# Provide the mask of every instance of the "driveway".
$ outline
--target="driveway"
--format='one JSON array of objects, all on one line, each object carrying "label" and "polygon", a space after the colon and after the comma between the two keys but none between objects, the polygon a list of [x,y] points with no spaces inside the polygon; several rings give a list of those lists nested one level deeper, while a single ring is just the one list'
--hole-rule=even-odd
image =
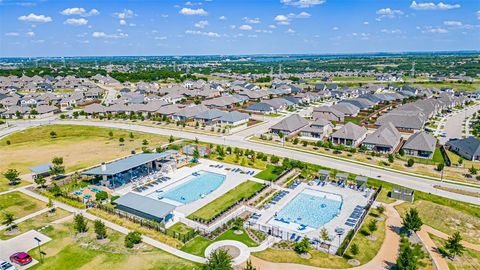
[{"label": "driveway", "polygon": [[[9,257],[13,254],[17,252],[27,252],[38,247],[38,242],[34,239],[35,237],[41,240],[41,245],[42,245],[52,240],[50,238],[44,235],[39,232],[32,230],[24,233],[20,235],[5,241],[0,241],[0,259],[7,261],[9,261]],[[34,260],[31,263],[23,267],[16,264],[14,265],[19,269],[26,269],[38,263],[38,261]],[[36,249],[35,252],[39,252]]]},{"label": "driveway", "polygon": [[475,105],[457,112],[448,118],[445,123],[444,131],[447,135],[444,137],[439,137],[439,141],[443,144],[450,139],[455,138],[462,138],[463,134],[463,128],[462,124],[465,120],[476,112],[480,110],[480,104]]}]

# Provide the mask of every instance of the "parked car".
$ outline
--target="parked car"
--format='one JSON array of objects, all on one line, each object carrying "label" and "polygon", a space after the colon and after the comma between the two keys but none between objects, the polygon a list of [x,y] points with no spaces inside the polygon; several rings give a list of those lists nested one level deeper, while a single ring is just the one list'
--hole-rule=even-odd
[{"label": "parked car", "polygon": [[2,260],[0,260],[0,270],[17,270],[17,268],[10,263]]},{"label": "parked car", "polygon": [[10,256],[10,261],[18,264],[22,266],[28,264],[32,261],[32,257],[28,254],[25,252],[17,252]]}]

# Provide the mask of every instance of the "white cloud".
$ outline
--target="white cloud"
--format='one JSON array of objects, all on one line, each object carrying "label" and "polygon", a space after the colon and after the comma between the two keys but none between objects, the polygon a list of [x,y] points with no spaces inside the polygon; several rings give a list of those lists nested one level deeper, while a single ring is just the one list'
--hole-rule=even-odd
[{"label": "white cloud", "polygon": [[375,20],[379,21],[384,18],[393,18],[401,16],[405,13],[404,12],[400,10],[397,10],[389,8],[383,8],[376,11],[376,13],[377,15],[381,15]]},{"label": "white cloud", "polygon": [[18,17],[18,20],[28,22],[46,23],[52,21],[52,18],[48,16],[42,15],[37,15],[33,13],[31,13],[29,14]]},{"label": "white cloud", "polygon": [[368,40],[370,36],[370,34],[368,33],[358,33],[354,32],[353,34],[352,32],[352,36],[356,37],[360,37],[360,39],[364,40]]},{"label": "white cloud", "polygon": [[206,20],[202,20],[194,24],[195,27],[203,29],[204,28],[209,25],[208,21]]},{"label": "white cloud", "polygon": [[215,32],[209,32],[197,31],[191,30],[187,30],[186,29],[185,34],[196,35],[201,35],[209,37],[220,37],[220,34],[219,34]]},{"label": "white cloud", "polygon": [[75,7],[70,8],[65,9],[60,13],[63,15],[67,15],[67,16],[72,15],[76,15],[85,16],[83,17],[98,15],[99,13],[100,12],[96,9],[92,9],[88,12],[83,8]]},{"label": "white cloud", "polygon": [[369,25],[369,22],[368,21],[364,21],[363,24],[365,25]]},{"label": "white cloud", "polygon": [[304,12],[299,13],[297,16],[297,18],[307,18],[311,17],[311,14],[308,13],[303,11]]},{"label": "white cloud", "polygon": [[280,2],[285,5],[293,6],[295,7],[302,8],[306,8],[313,7],[317,5],[320,5],[326,2],[325,0],[281,0]]},{"label": "white cloud", "polygon": [[208,15],[208,12],[202,8],[197,9],[187,8],[182,8],[179,12],[180,14],[185,15],[197,15],[204,16]]},{"label": "white cloud", "polygon": [[228,18],[225,16],[221,16],[220,15],[219,20],[225,20]]},{"label": "white cloud", "polygon": [[126,25],[127,24],[126,20],[122,19],[120,21],[119,19],[119,24],[122,25]]},{"label": "white cloud", "polygon": [[115,17],[122,20],[122,19],[124,20],[125,19],[134,17],[136,15],[133,10],[128,9],[124,9],[122,12],[118,12],[114,13]]},{"label": "white cloud", "polygon": [[93,32],[92,35],[92,37],[97,38],[115,39],[127,38],[128,36],[128,34],[124,33],[109,34],[107,34],[104,32]]},{"label": "white cloud", "polygon": [[277,27],[274,25],[272,24],[267,26],[272,29],[276,29]]},{"label": "white cloud", "polygon": [[294,30],[290,28],[285,32],[291,34],[295,33],[295,30]]},{"label": "white cloud", "polygon": [[239,27],[238,29],[247,31],[252,30],[252,26],[246,24],[239,26]]},{"label": "white cloud", "polygon": [[426,26],[422,31],[422,33],[426,33],[439,34],[443,34],[448,33],[448,30],[443,28],[439,27]]},{"label": "white cloud", "polygon": [[383,33],[390,34],[400,34],[403,32],[399,29],[391,29],[393,30],[387,29],[381,29],[382,34]]},{"label": "white cloud", "polygon": [[339,27],[336,27],[336,26],[331,29],[335,31],[339,30]]},{"label": "white cloud", "polygon": [[260,19],[258,18],[252,18],[244,17],[243,19],[245,23],[250,24],[257,24],[261,23]]},{"label": "white cloud", "polygon": [[35,35],[36,34],[32,31],[30,31],[25,34],[30,37],[34,37]]},{"label": "white cloud", "polygon": [[168,38],[165,36],[160,36],[158,37],[154,37],[155,40],[165,40]]},{"label": "white cloud", "polygon": [[17,32],[8,32],[4,34],[7,36],[17,36],[21,35]]},{"label": "white cloud", "polygon": [[480,10],[476,12],[477,19],[479,19],[480,21]]},{"label": "white cloud", "polygon": [[278,22],[277,23],[277,24],[286,25],[290,24],[289,18],[287,16],[283,15],[278,15],[274,18],[274,21]]},{"label": "white cloud", "polygon": [[76,19],[74,18],[70,18],[66,20],[65,19],[64,24],[66,24],[76,26],[86,25],[88,22],[89,21],[83,18]]},{"label": "white cloud", "polygon": [[447,26],[460,27],[463,25],[462,22],[458,21],[444,21],[443,24]]},{"label": "white cloud", "polygon": [[257,33],[272,33],[272,31],[270,30],[258,29],[254,31]]},{"label": "white cloud", "polygon": [[458,4],[446,4],[442,2],[437,3],[439,4],[432,3],[434,2],[417,3],[416,1],[412,1],[410,8],[417,10],[446,10],[459,8],[462,6]]}]

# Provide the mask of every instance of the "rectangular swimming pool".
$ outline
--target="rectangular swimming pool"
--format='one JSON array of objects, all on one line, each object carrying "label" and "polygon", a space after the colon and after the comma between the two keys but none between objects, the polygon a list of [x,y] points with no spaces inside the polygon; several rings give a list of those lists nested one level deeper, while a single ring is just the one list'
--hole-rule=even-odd
[{"label": "rectangular swimming pool", "polygon": [[306,226],[317,229],[329,222],[339,214],[342,206],[342,199],[340,195],[332,194],[309,189],[305,189],[294,198],[281,209],[272,220],[275,220],[277,224],[279,222],[291,225],[294,224],[301,228]]},{"label": "rectangular swimming pool", "polygon": [[185,182],[163,193],[157,193],[159,198],[166,198],[181,203],[186,204],[197,200],[207,195],[215,190],[223,183],[225,179],[225,175],[215,173],[206,171],[199,171],[196,175],[192,175],[180,180]]}]

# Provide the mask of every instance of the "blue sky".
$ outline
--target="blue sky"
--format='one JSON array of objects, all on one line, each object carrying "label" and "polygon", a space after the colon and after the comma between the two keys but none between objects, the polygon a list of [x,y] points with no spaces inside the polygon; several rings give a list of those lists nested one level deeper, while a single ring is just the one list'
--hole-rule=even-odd
[{"label": "blue sky", "polygon": [[290,53],[353,53],[376,52],[459,50],[480,50],[480,0],[413,1],[401,0],[393,1],[371,0],[220,0],[182,1],[100,0],[94,1],[0,0],[0,56],[79,56],[112,55],[181,55],[204,54],[267,54]]}]

